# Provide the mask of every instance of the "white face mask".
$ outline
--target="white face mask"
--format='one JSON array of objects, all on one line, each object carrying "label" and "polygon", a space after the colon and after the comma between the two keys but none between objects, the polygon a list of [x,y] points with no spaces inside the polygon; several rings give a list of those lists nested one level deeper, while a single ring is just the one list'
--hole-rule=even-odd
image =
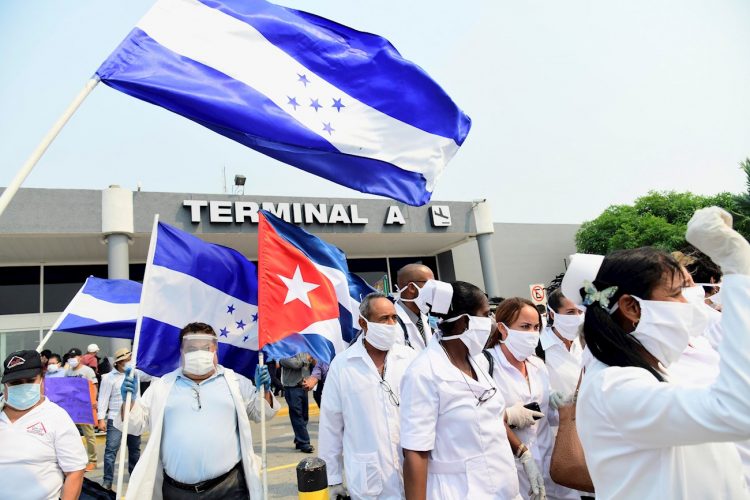
[{"label": "white face mask", "polygon": [[481,353],[485,346],[492,330],[492,319],[488,317],[482,317],[472,316],[465,314],[444,321],[444,323],[449,323],[457,321],[461,317],[467,317],[469,321],[467,330],[460,334],[456,335],[443,335],[442,338],[447,339],[459,338],[466,346],[471,356],[475,356]]},{"label": "white face mask", "polygon": [[53,373],[58,371],[60,365],[52,363],[54,364],[48,364],[47,367],[47,371]]},{"label": "white face mask", "polygon": [[210,372],[215,368],[214,363],[214,352],[203,350],[189,352],[184,354],[184,360],[183,373],[201,376]]},{"label": "white face mask", "polygon": [[499,341],[505,345],[517,361],[524,361],[534,354],[540,338],[540,333],[535,331],[524,331],[511,329],[503,323],[500,323],[507,329],[507,335],[505,339]]},{"label": "white face mask", "polygon": [[703,287],[695,285],[697,286],[686,287],[682,289],[683,296],[688,302],[692,303],[696,303],[703,304],[705,299],[705,291]]},{"label": "white face mask", "polygon": [[699,336],[704,333],[708,322],[708,315],[702,304],[690,303],[644,300],[634,296],[632,297],[639,302],[641,309],[641,316],[636,328],[632,334],[643,346],[650,353],[666,368],[679,358],[687,347],[691,337]]},{"label": "white face mask", "polygon": [[68,361],[68,365],[72,368],[76,368],[79,364],[79,360],[76,358],[70,358]]},{"label": "white face mask", "polygon": [[365,340],[376,349],[383,351],[389,351],[392,347],[396,340],[397,336],[401,329],[398,323],[391,324],[387,324],[367,321],[363,316],[362,319],[366,322],[367,326],[365,334]]},{"label": "white face mask", "polygon": [[576,314],[567,315],[555,313],[554,317],[553,328],[564,338],[569,341],[573,341],[579,337],[585,318],[584,314],[574,315]]},{"label": "white face mask", "polygon": [[[404,302],[413,302],[418,308],[422,313],[427,314],[429,311],[429,307],[426,303],[426,298],[425,294],[421,293],[421,287],[417,286],[417,284],[413,282],[409,282],[404,288],[398,290],[396,295],[398,299]],[[412,285],[414,286],[417,291],[417,296],[411,299],[401,297],[401,294]]]}]

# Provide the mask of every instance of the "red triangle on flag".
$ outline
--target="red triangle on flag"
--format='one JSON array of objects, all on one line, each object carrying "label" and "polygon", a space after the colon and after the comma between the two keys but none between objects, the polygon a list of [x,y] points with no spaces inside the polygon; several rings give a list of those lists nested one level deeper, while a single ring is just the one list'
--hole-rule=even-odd
[{"label": "red triangle on flag", "polygon": [[292,334],[299,333],[314,323],[339,318],[338,301],[333,284],[304,253],[277,233],[261,213],[259,220],[258,298],[259,302],[259,347],[278,341]]}]

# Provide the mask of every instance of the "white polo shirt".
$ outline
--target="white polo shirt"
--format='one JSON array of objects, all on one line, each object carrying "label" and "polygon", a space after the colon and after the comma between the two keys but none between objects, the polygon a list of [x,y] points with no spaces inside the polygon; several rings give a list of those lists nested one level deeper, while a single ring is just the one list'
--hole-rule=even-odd
[{"label": "white polo shirt", "polygon": [[11,424],[4,411],[0,411],[0,500],[7,500],[23,498],[34,499],[58,499],[61,494],[64,476],[63,472],[71,472],[85,469],[88,462],[88,458],[80,436],[71,418],[62,408],[48,400],[46,400]]}]

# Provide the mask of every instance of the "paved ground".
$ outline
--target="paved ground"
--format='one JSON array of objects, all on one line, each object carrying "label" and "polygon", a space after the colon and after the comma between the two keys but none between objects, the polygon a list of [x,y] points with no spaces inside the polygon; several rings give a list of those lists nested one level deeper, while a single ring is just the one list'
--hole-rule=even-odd
[{"label": "paved ground", "polygon": [[[308,455],[295,450],[293,439],[293,434],[286,406],[282,398],[278,398],[282,404],[279,414],[267,424],[268,471],[269,491],[269,497],[276,499],[291,499],[298,498],[296,484],[296,465],[304,458],[317,455],[315,453]],[[103,472],[103,456],[105,439],[103,434],[97,438],[97,450],[99,463],[95,470],[86,474],[88,478],[101,483]],[[311,398],[309,430],[312,442],[317,452],[318,422],[319,410]],[[256,454],[260,455],[261,448],[260,441],[260,424],[252,424],[252,430]],[[117,463],[115,469],[115,479],[116,484]],[[145,447],[145,438],[141,448]]]}]

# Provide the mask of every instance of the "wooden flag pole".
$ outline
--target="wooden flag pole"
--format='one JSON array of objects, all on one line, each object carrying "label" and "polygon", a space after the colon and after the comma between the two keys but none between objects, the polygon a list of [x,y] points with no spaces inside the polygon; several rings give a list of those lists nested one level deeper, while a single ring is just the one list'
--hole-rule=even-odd
[{"label": "wooden flag pole", "polygon": [[[259,397],[260,397],[261,417],[261,450],[262,470],[263,500],[268,500],[268,490],[267,467],[267,450],[266,427],[265,402],[265,386],[261,383]],[[258,362],[260,367],[264,367],[264,353],[260,349]]]},{"label": "wooden flag pole", "polygon": [[[150,273],[154,257],[158,230],[159,214],[155,214],[154,220],[143,283],[136,321],[133,347],[131,353],[131,364],[132,371],[129,377],[131,379],[135,377],[135,371],[141,330],[143,309],[143,298],[147,297],[146,292],[149,281]],[[126,454],[130,410],[132,399],[129,391],[123,404],[124,406],[122,413],[123,422],[119,454],[118,474],[116,486],[116,493],[119,498],[124,499],[125,497],[123,490],[124,469]]]},{"label": "wooden flag pole", "polygon": [[63,114],[55,123],[4,191],[0,197],[0,215],[1,217],[10,202],[24,181],[38,162],[59,133],[85,99],[100,81],[99,77],[95,75],[86,84]]}]

